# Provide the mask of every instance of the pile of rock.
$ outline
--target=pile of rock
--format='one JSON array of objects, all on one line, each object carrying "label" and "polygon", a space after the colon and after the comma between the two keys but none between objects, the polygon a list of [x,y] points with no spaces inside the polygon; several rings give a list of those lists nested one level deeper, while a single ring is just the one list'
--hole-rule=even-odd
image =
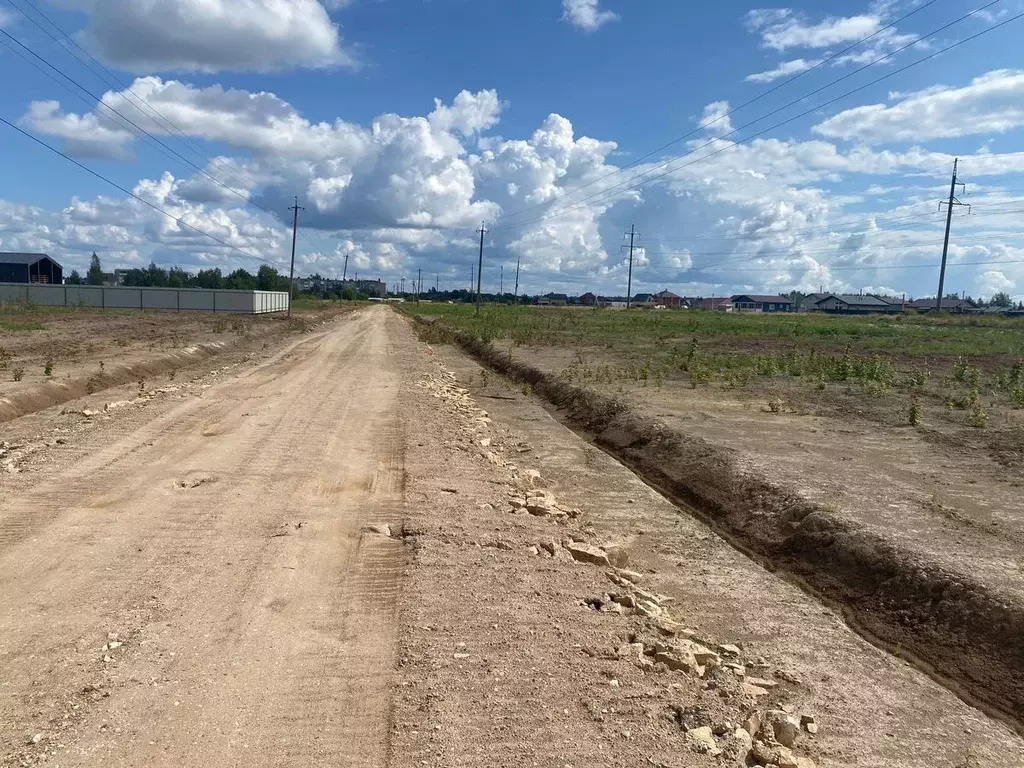
[{"label": "pile of rock", "polygon": [[549,518],[556,520],[576,519],[580,514],[580,510],[574,508],[562,507],[555,500],[554,496],[548,491],[541,489],[531,489],[520,494],[514,495],[509,501],[509,512],[514,514],[522,512],[526,512],[533,516]]}]

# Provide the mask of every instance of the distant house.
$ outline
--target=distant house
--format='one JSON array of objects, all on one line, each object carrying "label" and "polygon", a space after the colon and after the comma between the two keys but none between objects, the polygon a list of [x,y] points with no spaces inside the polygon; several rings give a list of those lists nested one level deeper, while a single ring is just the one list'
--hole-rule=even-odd
[{"label": "distant house", "polygon": [[550,293],[543,296],[539,296],[535,301],[536,305],[549,306],[566,306],[569,301],[568,294]]},{"label": "distant house", "polygon": [[598,298],[595,294],[591,292],[587,292],[580,296],[579,299],[580,303],[587,306],[594,306],[597,304]]},{"label": "distant house", "polygon": [[894,302],[871,295],[843,295],[829,294],[815,302],[814,308],[820,311],[841,314],[898,314],[902,312],[902,302]]},{"label": "distant house", "polygon": [[648,293],[638,293],[633,298],[631,302],[633,306],[654,306],[655,301],[653,295]]},{"label": "distant house", "polygon": [[735,295],[730,298],[736,311],[745,312],[793,312],[793,302],[787,297],[779,295]]},{"label": "distant house", "polygon": [[61,285],[63,281],[63,267],[47,255],[40,253],[0,253],[0,282],[17,283],[39,283]]},{"label": "distant house", "polygon": [[827,293],[813,293],[805,296],[797,305],[797,311],[803,312],[816,311],[818,310],[817,303],[822,300],[827,298],[833,294]]},{"label": "distant house", "polygon": [[[976,304],[973,301],[947,298],[942,300],[942,311],[957,313],[964,313],[974,311],[978,309]],[[933,311],[935,311],[937,303],[936,299],[932,298],[912,301],[906,304],[907,308],[923,313]]]},{"label": "distant house", "polygon": [[664,307],[672,309],[677,309],[681,307],[682,297],[679,296],[667,290],[663,290],[653,296],[653,301],[656,306]]},{"label": "distant house", "polygon": [[690,298],[685,300],[690,308],[695,309],[700,309],[712,311],[730,312],[734,311],[734,306],[731,298],[727,297],[714,297],[710,298]]}]

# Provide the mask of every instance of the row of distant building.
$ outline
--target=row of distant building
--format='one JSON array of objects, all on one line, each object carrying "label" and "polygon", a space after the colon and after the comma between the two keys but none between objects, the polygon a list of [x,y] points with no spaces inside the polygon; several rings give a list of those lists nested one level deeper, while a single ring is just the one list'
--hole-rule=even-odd
[{"label": "row of distant building", "polygon": [[[795,302],[791,297],[780,295],[738,294],[726,297],[684,297],[665,290],[658,293],[638,293],[629,301],[623,296],[600,296],[588,292],[572,300],[565,294],[551,293],[537,298],[535,303],[541,305],[567,305],[573,303],[581,305],[614,308],[639,307],[673,309],[698,309],[725,312],[784,313],[817,311],[838,314],[899,314],[907,311],[926,312],[936,310],[936,298],[911,300],[866,294],[814,293]],[[942,303],[942,310],[957,313],[994,313],[1016,315],[1024,315],[1024,311],[1004,308],[982,308],[969,299],[945,298]]]}]

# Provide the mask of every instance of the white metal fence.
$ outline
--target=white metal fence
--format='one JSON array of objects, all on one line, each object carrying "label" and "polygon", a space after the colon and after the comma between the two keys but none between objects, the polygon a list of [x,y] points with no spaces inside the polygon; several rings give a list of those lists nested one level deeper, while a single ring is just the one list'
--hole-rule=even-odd
[{"label": "white metal fence", "polygon": [[290,295],[286,292],[196,289],[182,288],[121,287],[0,283],[0,303],[23,303],[50,306],[74,306],[119,309],[127,309],[218,312],[248,314],[260,314],[288,311]]}]

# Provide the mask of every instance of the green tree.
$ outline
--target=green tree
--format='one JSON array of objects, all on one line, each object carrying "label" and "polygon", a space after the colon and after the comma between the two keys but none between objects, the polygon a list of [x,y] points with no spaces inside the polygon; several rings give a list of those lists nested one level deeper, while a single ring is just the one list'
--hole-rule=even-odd
[{"label": "green tree", "polygon": [[237,269],[229,275],[225,280],[225,288],[236,290],[258,290],[258,279],[254,276],[243,269]]},{"label": "green tree", "polygon": [[189,281],[190,276],[180,267],[171,267],[168,272],[168,287],[175,288],[181,288],[187,286]]},{"label": "green tree", "polygon": [[1006,292],[1000,291],[993,295],[990,301],[990,305],[1002,308],[1009,308],[1013,306],[1013,302],[1010,296]]},{"label": "green tree", "polygon": [[343,289],[341,293],[341,298],[346,301],[354,301],[358,300],[359,296],[355,289],[350,286]]},{"label": "green tree", "polygon": [[213,269],[201,270],[196,276],[195,282],[198,287],[206,289],[219,289],[223,287],[223,279],[221,271],[218,267]]},{"label": "green tree", "polygon": [[145,273],[146,285],[150,287],[168,287],[168,272],[158,266],[152,261]]},{"label": "green tree", "polygon": [[66,278],[65,283],[69,285],[83,285],[83,278],[77,270],[72,270],[68,278]]},{"label": "green tree", "polygon": [[258,290],[265,291],[273,291],[280,290],[279,284],[281,279],[277,270],[268,264],[264,264],[258,269],[257,278]]},{"label": "green tree", "polygon": [[90,266],[87,273],[86,279],[87,285],[102,285],[104,281],[102,266],[98,255],[94,252],[91,257]]}]

